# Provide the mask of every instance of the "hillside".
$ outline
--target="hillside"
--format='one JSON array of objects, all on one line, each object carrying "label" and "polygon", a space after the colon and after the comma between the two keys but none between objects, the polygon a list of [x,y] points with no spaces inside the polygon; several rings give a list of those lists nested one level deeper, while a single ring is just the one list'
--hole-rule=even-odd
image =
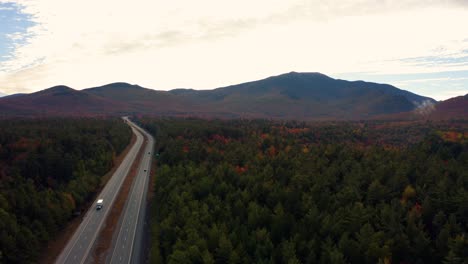
[{"label": "hillside", "polygon": [[425,103],[421,105],[417,108],[413,110],[408,112],[404,112],[393,114],[389,114],[383,115],[376,117],[376,119],[387,120],[439,120],[462,119],[468,119],[468,95],[463,96],[459,96],[435,103]]},{"label": "hillside", "polygon": [[411,112],[424,102],[435,103],[433,99],[415,94],[389,85],[358,81],[349,81],[334,79],[319,73],[302,73],[292,72],[255,81],[209,90],[177,89],[169,91],[159,91],[121,82],[77,91],[65,86],[58,86],[27,95],[11,96],[0,99],[0,111],[2,116],[57,115],[107,115],[140,114],[166,116],[188,116],[230,118],[259,118],[321,120],[340,119],[338,120],[370,119],[386,115]]},{"label": "hillside", "polygon": [[9,96],[5,97],[0,100],[0,115],[5,116],[17,115],[24,116],[41,116],[45,115],[60,116],[98,115],[108,113],[119,113],[128,111],[128,105],[124,103],[114,101],[70,88],[66,86],[57,86],[34,93],[17,96]]},{"label": "hillside", "polygon": [[121,103],[131,105],[132,112],[152,114],[154,113],[165,114],[183,113],[186,111],[192,112],[196,110],[199,112],[201,108],[194,104],[185,100],[179,96],[174,95],[166,91],[159,91],[142,87],[137,85],[133,85],[126,83],[120,82],[82,90],[84,92],[110,100]]},{"label": "hillside", "polygon": [[213,108],[219,111],[236,113],[241,116],[254,117],[311,119],[351,119],[370,118],[377,115],[404,112],[413,110],[418,105],[425,101],[436,102],[432,99],[414,94],[389,85],[372,83],[360,81],[352,82],[334,79],[319,73],[302,73],[293,72],[271,77],[261,80],[215,89],[210,91],[176,90],[173,94],[193,98],[205,104],[212,104]]},{"label": "hillside", "polygon": [[468,118],[468,94],[464,96],[460,96],[448,99],[439,103],[435,106],[435,110],[429,116],[434,119],[440,119],[455,118],[453,119],[462,118]]}]

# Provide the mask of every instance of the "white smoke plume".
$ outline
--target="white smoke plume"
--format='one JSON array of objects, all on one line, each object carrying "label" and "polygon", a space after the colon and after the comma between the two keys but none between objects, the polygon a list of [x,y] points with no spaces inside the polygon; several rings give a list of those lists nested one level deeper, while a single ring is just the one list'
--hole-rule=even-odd
[{"label": "white smoke plume", "polygon": [[435,105],[432,101],[428,100],[426,100],[421,103],[417,103],[417,107],[415,111],[417,114],[422,115],[428,115],[435,110]]}]

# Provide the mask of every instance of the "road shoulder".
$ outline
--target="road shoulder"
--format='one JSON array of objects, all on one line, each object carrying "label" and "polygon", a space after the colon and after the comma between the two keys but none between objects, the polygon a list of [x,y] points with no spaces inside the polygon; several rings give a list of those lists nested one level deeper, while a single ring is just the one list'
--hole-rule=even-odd
[{"label": "road shoulder", "polygon": [[114,165],[112,169],[102,177],[102,182],[100,187],[96,191],[94,196],[86,203],[81,206],[80,210],[82,214],[73,218],[66,225],[54,238],[50,240],[47,246],[43,251],[39,259],[38,263],[45,264],[54,263],[54,262],[63,250],[67,244],[67,243],[74,234],[76,230],[80,225],[84,217],[87,210],[95,200],[102,189],[110,178],[114,173],[130,150],[136,142],[136,135],[132,133],[132,137],[129,145],[125,149],[122,153],[115,158]]},{"label": "road shoulder", "polygon": [[113,242],[117,236],[114,231],[120,227],[120,220],[125,207],[126,201],[131,189],[133,182],[137,175],[138,169],[142,155],[144,155],[145,147],[147,143],[147,138],[143,132],[142,134],[144,139],[143,144],[131,168],[129,173],[125,179],[117,197],[111,210],[106,220],[103,228],[100,232],[93,248],[90,254],[94,263],[105,263],[108,253],[111,253],[110,249]]}]

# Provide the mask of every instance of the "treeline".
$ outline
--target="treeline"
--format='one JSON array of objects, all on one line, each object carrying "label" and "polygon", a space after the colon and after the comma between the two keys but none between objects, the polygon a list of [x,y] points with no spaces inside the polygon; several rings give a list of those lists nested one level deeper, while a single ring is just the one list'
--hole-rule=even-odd
[{"label": "treeline", "polygon": [[35,263],[41,251],[47,244],[67,222],[75,211],[99,188],[101,178],[113,165],[114,157],[123,151],[130,141],[132,132],[129,127],[121,120],[85,119],[46,119],[42,120],[10,120],[0,121],[0,263]]},{"label": "treeline", "polygon": [[278,123],[266,121],[227,121],[139,119],[143,126],[155,135],[159,155],[156,182],[156,194],[152,203],[151,216],[152,246],[150,256],[152,263],[426,263],[468,263],[468,122],[450,123],[321,123],[309,124],[297,122]]}]

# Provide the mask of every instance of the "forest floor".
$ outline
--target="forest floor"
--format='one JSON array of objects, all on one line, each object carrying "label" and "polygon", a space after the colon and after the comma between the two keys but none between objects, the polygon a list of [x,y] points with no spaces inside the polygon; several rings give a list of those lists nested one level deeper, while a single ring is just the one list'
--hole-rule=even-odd
[{"label": "forest floor", "polygon": [[54,263],[56,259],[62,251],[71,237],[72,237],[78,227],[81,223],[88,209],[95,200],[96,196],[100,193],[102,189],[121,163],[131,148],[136,142],[136,138],[135,134],[132,134],[131,142],[125,149],[122,153],[115,158],[113,167],[107,174],[103,176],[101,185],[96,192],[94,197],[90,198],[88,202],[84,203],[78,210],[82,212],[80,216],[74,217],[57,236],[50,240],[47,246],[42,253],[39,259],[38,263],[43,264],[47,264]]},{"label": "forest floor", "polygon": [[105,263],[108,254],[113,241],[115,232],[114,232],[119,225],[119,221],[121,216],[134,179],[137,176],[141,158],[145,151],[145,146],[147,139],[143,133],[144,142],[127,176],[124,181],[122,186],[109,214],[106,220],[103,228],[100,232],[95,243],[91,252],[93,263]]}]

